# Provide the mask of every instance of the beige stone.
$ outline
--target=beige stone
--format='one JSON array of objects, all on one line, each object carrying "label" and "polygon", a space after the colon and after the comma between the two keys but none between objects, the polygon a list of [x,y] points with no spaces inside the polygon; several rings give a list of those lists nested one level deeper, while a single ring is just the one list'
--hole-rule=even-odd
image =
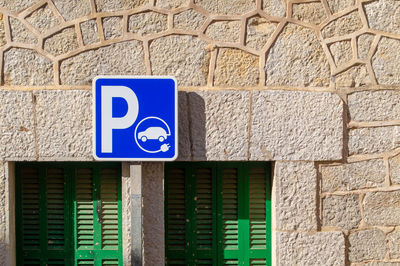
[{"label": "beige stone", "polygon": [[391,259],[400,259],[400,230],[396,230],[388,234],[387,236],[389,251],[389,255]]},{"label": "beige stone", "polygon": [[122,17],[107,17],[102,19],[103,28],[104,34],[104,38],[107,40],[117,38],[121,36],[122,36]]},{"label": "beige stone", "polygon": [[315,24],[320,24],[326,17],[326,15],[324,7],[321,2],[315,2],[313,3],[307,3],[293,4],[292,11],[292,17],[299,20],[310,23]]},{"label": "beige stone", "polygon": [[277,235],[277,265],[298,265],[317,266],[324,265],[328,266],[335,265],[345,265],[345,240],[343,234],[340,232],[320,232],[312,234],[308,233],[299,233],[279,232]]},{"label": "beige stone", "polygon": [[181,35],[173,35],[170,36],[159,38],[150,43],[150,58],[153,75],[171,75],[177,77],[178,85],[183,86],[200,86],[206,84],[208,73],[209,56],[206,50],[207,43],[193,36]]},{"label": "beige stone", "polygon": [[379,84],[400,84],[400,69],[399,65],[400,59],[400,40],[392,39],[383,37],[380,41],[376,52],[372,58],[372,66],[374,70],[376,78]]},{"label": "beige stone", "polygon": [[349,252],[349,260],[352,262],[358,262],[366,260],[373,260],[384,259],[386,251],[385,234],[381,230],[375,229],[368,229],[354,232],[349,234],[349,245],[350,243]]},{"label": "beige stone", "polygon": [[275,174],[274,178],[277,184],[276,200],[277,202],[277,228],[280,230],[317,230],[317,225],[316,209],[317,207],[316,196],[317,172],[313,163],[309,162],[276,162],[275,167]]},{"label": "beige stone", "polygon": [[7,41],[6,42],[5,33],[5,27],[2,15],[0,18],[0,47],[5,45]]},{"label": "beige stone", "polygon": [[144,60],[144,56],[141,42],[135,40],[118,43],[92,50],[86,51],[65,60],[61,62],[60,69],[60,78],[62,84],[77,85],[90,85],[94,76],[103,74],[112,75],[141,75],[145,74]]},{"label": "beige stone", "polygon": [[343,124],[343,103],[339,97],[330,93],[304,92],[297,91],[264,90],[262,91],[253,91],[252,108],[252,117],[250,145],[250,160],[338,160],[342,158]]},{"label": "beige stone", "polygon": [[345,9],[355,5],[355,0],[327,0],[328,4],[329,7],[332,13],[337,13],[344,10]]},{"label": "beige stone", "polygon": [[33,100],[32,93],[20,91],[8,91],[4,89],[0,91],[0,157],[3,160],[35,160],[36,155],[35,152],[35,142],[33,106]]},{"label": "beige stone", "polygon": [[330,68],[324,52],[313,30],[298,25],[288,24],[284,29],[273,46],[271,48],[267,56],[265,69],[266,73],[266,86],[328,86],[330,77]]},{"label": "beige stone", "polygon": [[238,15],[243,14],[255,9],[256,5],[256,0],[194,0],[195,4],[205,9],[209,12],[213,14],[228,15]]},{"label": "beige stone", "polygon": [[72,51],[78,48],[78,45],[76,33],[74,28],[72,27],[73,28],[68,28],[64,29],[52,36],[44,40],[44,50],[55,56],[58,56]]},{"label": "beige stone", "polygon": [[394,149],[400,146],[400,126],[389,126],[387,127],[382,127],[366,128],[354,129],[349,131],[349,155],[357,154],[361,154],[378,153],[389,151]]},{"label": "beige stone", "polygon": [[225,48],[221,48],[218,52],[215,71],[214,76],[214,86],[248,86],[257,85],[259,78],[258,57],[240,50],[236,49]]},{"label": "beige stone", "polygon": [[400,262],[372,262],[368,263],[363,263],[362,266],[389,266],[400,266]]},{"label": "beige stone", "polygon": [[353,11],[353,12],[338,18],[332,21],[323,28],[321,32],[322,36],[325,38],[335,37],[344,35],[349,34],[361,29],[363,25],[359,16],[358,11]]},{"label": "beige stone", "polygon": [[90,5],[90,1],[80,0],[71,0],[67,1],[63,0],[52,0],[54,4],[59,12],[63,17],[66,21],[76,19],[84,16],[90,14],[91,10]]},{"label": "beige stone", "polygon": [[370,34],[363,34],[359,36],[358,36],[357,40],[358,56],[361,59],[366,59],[371,46],[372,42],[374,38],[374,35]]},{"label": "beige stone", "polygon": [[205,21],[206,17],[192,9],[181,12],[181,13],[174,15],[174,26],[176,29],[189,30],[197,30],[202,26]]},{"label": "beige stone", "polygon": [[92,100],[90,91],[84,90],[42,90],[33,92],[36,98],[37,136],[39,160],[63,161],[74,160],[92,160],[92,135],[91,104]]},{"label": "beige stone", "polygon": [[215,21],[209,25],[206,31],[207,36],[215,41],[228,42],[239,42],[240,34],[240,21]]},{"label": "beige stone", "polygon": [[400,34],[400,2],[393,0],[380,0],[378,1],[373,1],[365,4],[364,6],[370,28],[397,34]]},{"label": "beige stone", "polygon": [[22,22],[15,18],[11,17],[9,17],[10,28],[10,32],[11,38],[13,42],[18,42],[31,44],[35,44],[37,41],[37,37],[25,27],[22,23]]},{"label": "beige stone", "polygon": [[369,225],[376,226],[395,226],[399,225],[400,217],[400,192],[398,189],[397,191],[383,192],[367,192],[363,202],[364,214],[364,218],[365,222]]},{"label": "beige stone", "polygon": [[257,16],[258,17],[253,17],[249,19],[248,19],[247,23],[246,40],[246,45],[250,47],[258,50],[262,49],[265,44],[272,35],[277,27],[277,23],[273,22],[270,22],[264,18]]},{"label": "beige stone", "polygon": [[381,90],[379,91],[366,91],[356,92],[352,94],[348,95],[348,104],[350,115],[351,121],[375,121],[396,120],[400,120],[400,91],[396,90]]},{"label": "beige stone", "polygon": [[80,24],[81,32],[84,45],[87,45],[95,43],[100,41],[99,40],[98,29],[96,20],[92,19],[93,20],[88,20],[81,23]]},{"label": "beige stone", "polygon": [[109,12],[123,10],[127,10],[138,7],[144,6],[150,2],[146,0],[95,0],[97,12]]},{"label": "beige stone", "polygon": [[178,132],[179,136],[178,138],[179,142],[178,151],[178,156],[177,161],[191,161],[191,144],[190,140],[189,117],[189,112],[188,93],[183,91],[179,91],[178,94],[178,119],[179,117]]},{"label": "beige stone", "polygon": [[264,0],[266,1],[262,1],[263,5],[263,9],[268,15],[278,17],[284,17],[286,13],[286,1],[282,0]]},{"label": "beige stone", "polygon": [[351,60],[353,56],[352,52],[351,41],[349,40],[344,40],[346,41],[341,41],[333,43],[329,47],[330,50],[336,65],[338,66],[347,62]]},{"label": "beige stone", "polygon": [[154,12],[148,12],[144,13],[135,14],[129,17],[129,31],[141,35],[145,35],[152,34],[164,31],[167,29],[167,17],[166,15]]},{"label": "beige stone", "polygon": [[34,4],[37,0],[0,0],[0,7],[5,8],[5,9],[15,13],[17,13],[29,7]]},{"label": "beige stone", "polygon": [[52,83],[54,78],[53,73],[53,66],[52,62],[43,56],[32,50],[19,48],[12,48],[4,53],[4,80],[5,84],[10,85],[24,85],[35,86],[48,85]]},{"label": "beige stone", "polygon": [[356,65],[338,74],[333,77],[333,80],[336,85],[337,88],[346,87],[360,87],[368,85],[372,84],[371,83],[371,79],[369,75],[368,71],[365,65]]},{"label": "beige stone", "polygon": [[186,6],[188,6],[189,2],[189,0],[156,0],[156,6],[161,8],[172,9],[181,7]]},{"label": "beige stone", "polygon": [[48,6],[47,4],[39,8],[30,14],[26,19],[28,22],[41,32],[44,32],[60,24],[60,23],[56,17],[53,12]]},{"label": "beige stone", "polygon": [[389,159],[390,173],[390,179],[393,184],[400,184],[400,155],[398,155]]},{"label": "beige stone", "polygon": [[370,160],[366,161],[337,165],[321,165],[321,186],[323,192],[346,191],[367,188],[384,186],[384,184],[386,173],[386,168],[383,160]]},{"label": "beige stone", "polygon": [[359,202],[359,197],[356,195],[346,195],[344,196],[331,196],[323,198],[322,203],[322,222],[323,226],[331,226],[338,227],[341,229],[348,230],[356,228],[359,226],[361,219],[361,214]]},{"label": "beige stone", "polygon": [[189,94],[189,100],[190,116],[189,116],[192,147],[193,160],[198,161],[208,160],[209,161],[215,160],[219,161],[244,160],[248,160],[248,123],[250,103],[250,93],[246,91],[219,90],[221,91],[203,91],[193,92]]}]

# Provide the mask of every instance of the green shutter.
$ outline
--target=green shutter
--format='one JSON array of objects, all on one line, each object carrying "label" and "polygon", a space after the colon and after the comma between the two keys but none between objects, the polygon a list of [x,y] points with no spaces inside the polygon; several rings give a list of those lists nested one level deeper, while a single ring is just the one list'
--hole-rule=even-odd
[{"label": "green shutter", "polygon": [[271,239],[269,165],[264,163],[168,163],[165,168],[166,184],[165,212],[166,230],[166,265],[271,265],[271,256],[270,243]]}]

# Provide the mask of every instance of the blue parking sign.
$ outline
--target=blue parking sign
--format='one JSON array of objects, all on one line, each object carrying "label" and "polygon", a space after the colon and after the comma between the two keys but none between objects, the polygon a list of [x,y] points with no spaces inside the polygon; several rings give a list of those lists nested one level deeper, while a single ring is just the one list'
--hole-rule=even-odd
[{"label": "blue parking sign", "polygon": [[98,160],[141,161],[174,161],[178,154],[177,85],[175,78],[163,76],[99,76],[93,79],[93,116],[94,158]]}]

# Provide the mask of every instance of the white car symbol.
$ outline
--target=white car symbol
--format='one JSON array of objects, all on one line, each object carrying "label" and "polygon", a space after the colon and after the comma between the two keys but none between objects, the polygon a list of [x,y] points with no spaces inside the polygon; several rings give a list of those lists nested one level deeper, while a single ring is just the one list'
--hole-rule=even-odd
[{"label": "white car symbol", "polygon": [[142,142],[146,142],[149,139],[154,140],[158,139],[161,143],[162,142],[167,138],[167,133],[163,128],[159,127],[150,127],[143,131],[138,133],[138,137]]}]

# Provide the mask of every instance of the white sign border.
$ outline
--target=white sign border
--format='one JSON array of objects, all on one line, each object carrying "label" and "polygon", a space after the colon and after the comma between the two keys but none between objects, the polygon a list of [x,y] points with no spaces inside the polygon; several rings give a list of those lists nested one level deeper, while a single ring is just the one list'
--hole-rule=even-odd
[{"label": "white sign border", "polygon": [[[177,81],[174,76],[154,76],[142,75],[138,76],[130,75],[98,75],[93,78],[92,83],[92,135],[93,133],[92,139],[93,143],[92,146],[93,156],[96,161],[129,161],[133,162],[138,161],[145,161],[162,162],[175,161],[177,158],[179,153],[178,146],[178,99],[178,94]],[[175,154],[173,158],[101,158],[96,155],[96,84],[98,79],[173,79],[175,86],[175,129]]]}]

